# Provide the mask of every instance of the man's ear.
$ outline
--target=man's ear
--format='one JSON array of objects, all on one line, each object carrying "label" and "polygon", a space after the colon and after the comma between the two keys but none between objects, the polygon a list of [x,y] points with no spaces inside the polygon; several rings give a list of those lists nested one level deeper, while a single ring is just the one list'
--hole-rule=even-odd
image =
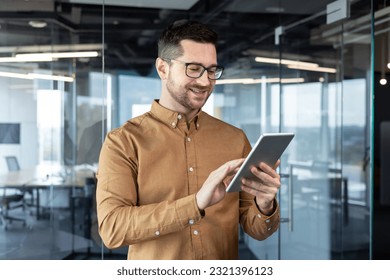
[{"label": "man's ear", "polygon": [[168,64],[165,61],[158,57],[156,60],[155,64],[157,72],[160,77],[161,80],[163,80],[167,79],[169,70]]}]

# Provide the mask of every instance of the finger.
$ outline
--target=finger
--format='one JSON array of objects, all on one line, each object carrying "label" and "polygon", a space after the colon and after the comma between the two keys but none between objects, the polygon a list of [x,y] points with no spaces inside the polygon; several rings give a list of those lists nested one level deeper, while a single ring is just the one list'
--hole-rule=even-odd
[{"label": "finger", "polygon": [[250,189],[250,193],[254,194],[258,192],[261,192],[266,193],[266,188],[263,187],[266,186],[262,183],[260,183],[257,181],[252,180],[243,178],[241,182],[242,184],[242,188],[246,191],[248,192]]},{"label": "finger", "polygon": [[239,169],[244,161],[244,158],[240,158],[242,159],[238,159],[227,162],[226,165],[227,163],[229,167],[229,171],[227,175],[233,175],[238,172]]},{"label": "finger", "polygon": [[270,169],[269,171],[271,174],[265,172],[255,167],[252,167],[251,171],[256,178],[252,180],[246,179],[246,185],[248,185],[253,188],[257,189],[259,184],[262,185],[270,187],[277,187],[277,189],[280,185],[280,176],[274,170]]},{"label": "finger", "polygon": [[212,173],[213,175],[212,177],[215,181],[220,182],[224,180],[227,176],[231,176],[235,174],[238,170],[242,163],[243,163],[244,159],[237,159],[225,163]]},{"label": "finger", "polygon": [[279,177],[279,174],[276,172],[277,171],[268,165],[262,162],[259,164],[259,168],[260,170],[258,171],[262,171],[272,177],[275,178]]},{"label": "finger", "polygon": [[270,201],[268,200],[273,200],[275,196],[273,193],[269,193],[259,190],[251,188],[246,186],[242,186],[242,191],[246,192],[256,197],[260,197],[261,200],[265,200]]},{"label": "finger", "polygon": [[272,173],[271,174],[267,173],[267,170],[263,170],[259,168],[253,166],[251,169],[252,174],[256,177],[258,182],[264,183],[269,181],[273,179],[274,178],[276,178],[277,174],[272,174],[274,173],[275,173],[272,169],[268,169],[268,172]]},{"label": "finger", "polygon": [[273,200],[279,188],[268,185],[259,184],[254,181],[248,180],[247,181],[243,183],[241,187],[242,191],[244,191],[255,196],[259,199],[268,201]]},{"label": "finger", "polygon": [[273,168],[275,170],[278,168],[281,162],[281,161],[282,160],[278,159]]}]

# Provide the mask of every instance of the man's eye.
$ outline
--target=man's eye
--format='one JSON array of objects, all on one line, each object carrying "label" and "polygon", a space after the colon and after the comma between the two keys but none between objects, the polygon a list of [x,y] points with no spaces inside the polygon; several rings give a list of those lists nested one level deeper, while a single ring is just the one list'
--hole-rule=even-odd
[{"label": "man's eye", "polygon": [[193,72],[198,72],[202,71],[202,67],[198,65],[188,65],[187,69]]}]

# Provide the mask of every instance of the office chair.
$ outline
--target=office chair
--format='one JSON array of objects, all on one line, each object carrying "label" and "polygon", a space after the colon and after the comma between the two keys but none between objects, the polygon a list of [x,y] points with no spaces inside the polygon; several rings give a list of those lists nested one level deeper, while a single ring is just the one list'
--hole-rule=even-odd
[{"label": "office chair", "polygon": [[[5,158],[7,163],[8,171],[16,171],[20,170],[20,166],[18,160],[16,156],[6,156]],[[36,205],[36,203],[34,201],[34,194],[32,189],[25,189],[23,193],[28,194],[29,198],[28,200],[26,197],[25,195],[25,205],[29,207],[35,207]]]},{"label": "office chair", "polygon": [[16,156],[5,156],[6,161],[8,169],[8,171],[16,171],[20,170],[20,167]]},{"label": "office chair", "polygon": [[[25,227],[26,223],[25,219],[16,217],[9,215],[9,212],[15,209],[20,208],[25,208],[25,194],[22,185],[20,189],[13,189],[12,191],[4,187],[0,191],[0,221],[4,230],[8,230],[8,225],[14,221],[21,221]],[[7,164],[9,171],[20,170],[19,165],[16,157],[12,156],[8,156],[4,158],[6,158]]]},{"label": "office chair", "polygon": [[22,193],[7,194],[6,192],[6,188],[4,188],[2,194],[1,196],[0,194],[0,221],[4,230],[8,230],[8,225],[14,221],[21,221],[24,227],[26,223],[25,219],[17,217],[11,216],[9,215],[9,211],[11,211],[17,208],[25,207],[24,206],[24,194]]}]

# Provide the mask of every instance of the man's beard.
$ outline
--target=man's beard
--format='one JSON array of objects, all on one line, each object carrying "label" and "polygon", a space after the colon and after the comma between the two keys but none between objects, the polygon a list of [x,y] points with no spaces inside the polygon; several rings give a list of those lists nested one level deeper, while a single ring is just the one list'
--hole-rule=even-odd
[{"label": "man's beard", "polygon": [[[176,86],[174,81],[170,78],[167,83],[167,89],[171,97],[178,103],[182,106],[190,110],[194,110],[201,109],[204,105],[208,99],[211,94],[212,88],[211,86],[205,86],[207,87],[196,85],[187,85],[184,90],[178,90]],[[201,97],[203,100],[202,105],[194,104],[189,97],[190,93],[196,95],[191,89],[197,90],[202,92]],[[204,96],[204,91],[207,91],[207,96],[205,99]]]}]

